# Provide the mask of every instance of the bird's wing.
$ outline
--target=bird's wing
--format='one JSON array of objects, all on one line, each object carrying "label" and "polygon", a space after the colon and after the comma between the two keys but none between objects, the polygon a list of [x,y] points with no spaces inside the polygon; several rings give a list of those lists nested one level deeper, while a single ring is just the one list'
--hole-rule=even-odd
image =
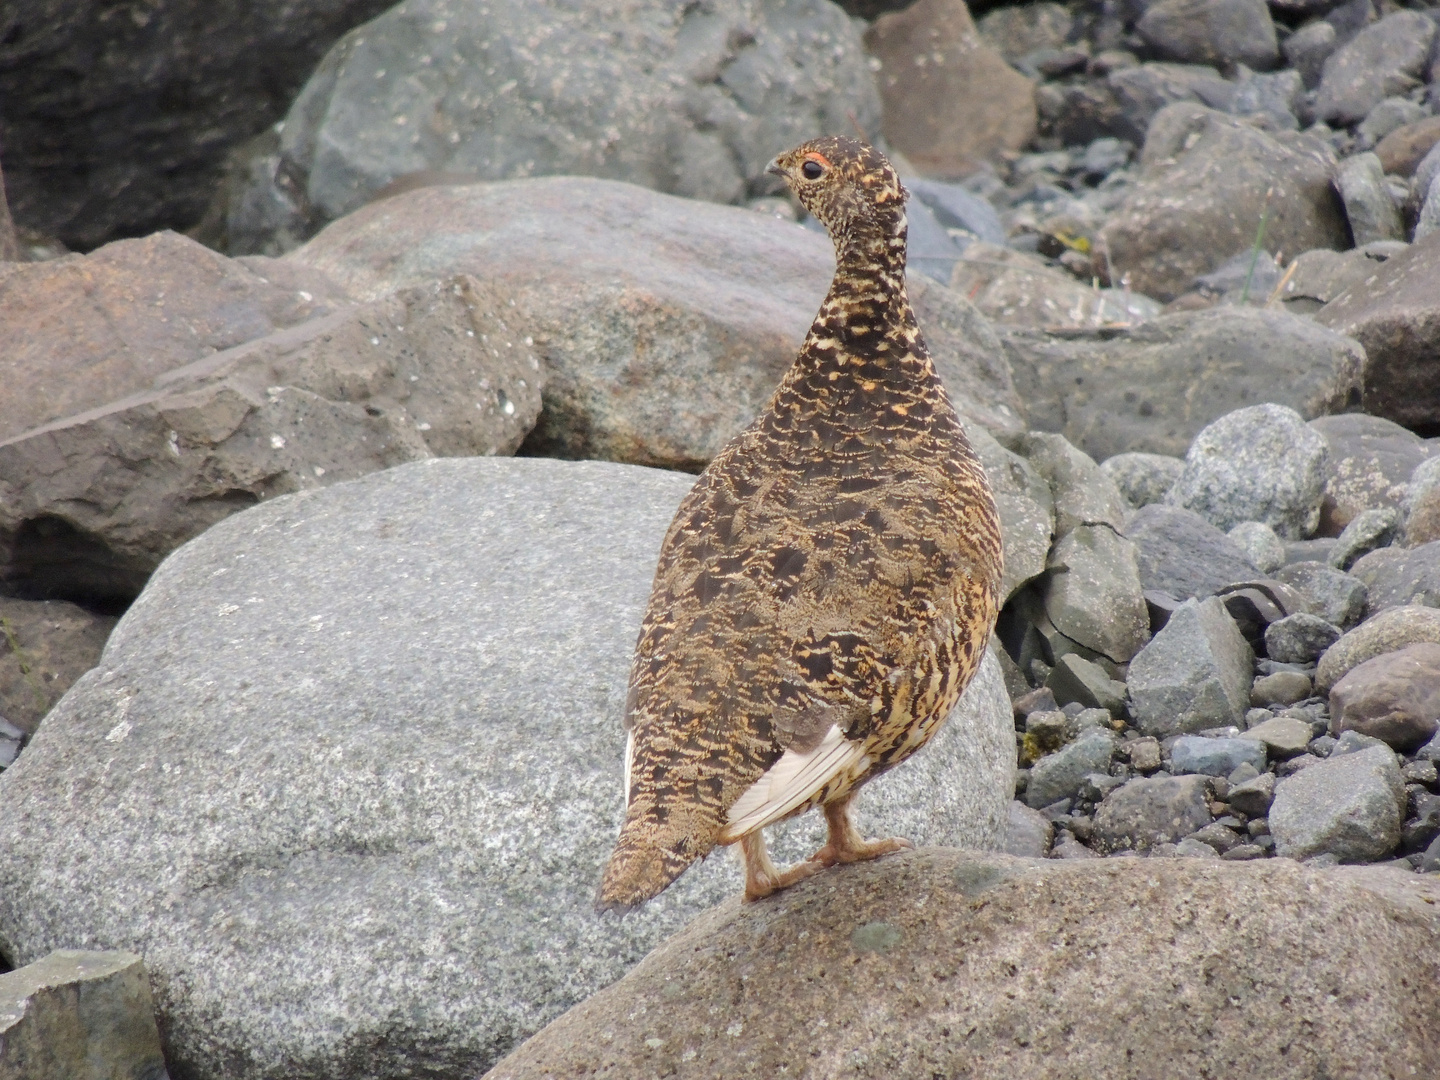
[{"label": "bird's wing", "polygon": [[822,790],[835,776],[857,764],[864,755],[863,743],[848,740],[838,724],[832,724],[818,745],[802,753],[790,748],[730,807],[720,838],[720,843],[730,843],[757,829],[782,819]]}]

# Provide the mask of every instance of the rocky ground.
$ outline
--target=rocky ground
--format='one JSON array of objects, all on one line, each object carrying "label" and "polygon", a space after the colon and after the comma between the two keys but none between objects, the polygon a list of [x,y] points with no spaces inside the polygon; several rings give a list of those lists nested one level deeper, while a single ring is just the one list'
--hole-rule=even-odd
[{"label": "rocky ground", "polygon": [[[1434,999],[1440,807],[1440,9],[1381,0],[1164,0],[966,8],[959,0],[472,3],[173,5],[126,15],[38,0],[0,20],[0,365],[0,967],[0,1023],[0,1045],[28,1046],[57,985],[109,1003],[73,1025],[132,1055],[131,1074],[196,1078],[614,1075],[1058,1075],[1058,1060],[1107,1075],[1421,1075],[1440,1055]],[[938,366],[996,489],[1006,549],[1006,602],[983,670],[935,746],[865,793],[861,823],[933,848],[819,876],[766,905],[713,907],[737,889],[736,867],[712,858],[639,916],[596,920],[590,894],[617,824],[625,672],[661,533],[692,476],[760,407],[797,350],[833,268],[830,244],[762,172],[770,155],[823,131],[866,135],[891,151],[911,192],[909,291]],[[815,822],[780,829],[778,856],[801,859],[817,842]],[[849,1013],[808,996],[843,967]],[[1139,1014],[1168,1016],[1164,1039],[1133,1040]],[[794,1031],[763,1019],[783,999]]]}]

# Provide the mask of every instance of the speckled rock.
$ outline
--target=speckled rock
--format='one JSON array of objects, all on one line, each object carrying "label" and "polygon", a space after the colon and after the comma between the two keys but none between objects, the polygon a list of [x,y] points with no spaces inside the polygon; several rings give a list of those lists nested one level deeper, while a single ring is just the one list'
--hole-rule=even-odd
[{"label": "speckled rock", "polygon": [[1010,804],[1006,833],[1001,849],[1006,854],[1030,858],[1044,858],[1049,854],[1054,828],[1051,822],[1038,811],[1030,808],[1018,800],[1013,800]]},{"label": "speckled rock", "polygon": [[1272,803],[1276,785],[1276,776],[1269,772],[1262,772],[1257,775],[1232,787],[1226,800],[1232,809],[1251,817],[1262,817],[1267,814]]},{"label": "speckled rock", "polygon": [[1044,584],[1044,610],[1055,627],[1069,639],[1120,664],[1134,656],[1149,640],[1149,622],[1139,568],[1136,545],[1108,525],[1077,525],[1055,543],[1046,562],[1050,573]]},{"label": "speckled rock", "polygon": [[1325,60],[1314,106],[1315,118],[1344,125],[1362,120],[1372,108],[1386,98],[1418,86],[1436,31],[1435,24],[1418,11],[1399,11],[1366,28]]},{"label": "speckled rock", "polygon": [[[964,176],[998,152],[1020,150],[1035,133],[1037,118],[1033,84],[1009,65],[979,34],[963,0],[919,0],[902,10],[880,16],[865,33],[865,47],[878,62],[876,77],[884,107],[884,130],[886,139],[921,171],[940,178]],[[969,103],[965,110],[950,107],[957,99]]]},{"label": "speckled rock", "polygon": [[1279,58],[1275,27],[1263,0],[1157,0],[1146,7],[1135,29],[1164,59],[1229,68],[1241,63],[1259,71],[1273,67]]},{"label": "speckled rock", "polygon": [[1229,529],[1239,522],[1254,520],[1269,524],[1283,539],[1300,540],[1315,532],[1324,491],[1325,442],[1294,410],[1271,403],[1241,409],[1220,418],[1201,431],[1187,452],[1185,468],[1167,496],[1167,503],[1195,511],[1221,529]]},{"label": "speckled rock", "polygon": [[1404,240],[1406,235],[1400,212],[1386,184],[1383,166],[1375,153],[1360,153],[1346,159],[1337,170],[1335,183],[1343,201],[1352,236],[1357,247],[1377,241]]},{"label": "speckled rock", "polygon": [[1315,313],[1315,321],[1361,343],[1368,357],[1364,381],[1363,410],[1413,428],[1440,420],[1440,385],[1427,361],[1440,347],[1440,297],[1433,283],[1440,278],[1440,235],[1431,233],[1411,244],[1407,250],[1390,258]]},{"label": "speckled rock", "polygon": [[1130,663],[1127,679],[1138,729],[1160,737],[1242,722],[1248,708],[1254,655],[1218,598],[1212,597],[1202,601],[1188,600],[1173,613],[1167,623]]},{"label": "speckled rock", "polygon": [[330,484],[431,455],[514,454],[541,412],[544,375],[539,356],[516,319],[507,294],[463,275],[416,285],[211,355],[169,372],[152,388],[47,425],[0,444],[0,579],[9,589],[36,596],[128,602],[166,555],[219,520],[267,498]]},{"label": "speckled rock", "polygon": [[163,1080],[166,1074],[146,970],[140,957],[131,952],[56,950],[38,961],[0,975],[0,1077],[31,1080]]},{"label": "speckled rock", "polygon": [[1345,629],[1352,627],[1361,620],[1365,612],[1367,593],[1364,583],[1353,576],[1316,561],[1301,561],[1288,564],[1276,572],[1276,579],[1294,588],[1308,604],[1311,612],[1328,622]]},{"label": "speckled rock", "polygon": [[1403,540],[1409,547],[1440,540],[1440,460],[1433,459],[1420,462],[1413,470],[1405,487],[1401,508],[1404,520],[1403,527]]},{"label": "speckled rock", "polygon": [[1367,616],[1402,605],[1420,605],[1440,608],[1440,541],[1431,541],[1412,548],[1383,548],[1369,553],[1356,561],[1350,570],[1352,576],[1364,583],[1367,590]]},{"label": "speckled rock", "polygon": [[1141,179],[1100,233],[1115,272],[1131,274],[1133,289],[1166,302],[1185,292],[1196,277],[1216,268],[1228,258],[1251,247],[1262,215],[1268,205],[1267,246],[1293,252],[1322,247],[1348,247],[1342,207],[1330,183],[1334,160],[1330,147],[1301,132],[1263,132],[1241,119],[1189,103],[1177,103],[1157,113],[1146,136]]},{"label": "speckled rock", "polygon": [[1327,650],[1317,667],[1315,681],[1317,692],[1328,693],[1335,683],[1357,665],[1371,658],[1419,642],[1440,642],[1440,609],[1413,605],[1405,605],[1383,611],[1349,631]]},{"label": "speckled rock", "polygon": [[1210,823],[1212,819],[1209,804],[1211,785],[1209,776],[1158,776],[1131,780],[1108,795],[1097,809],[1094,819],[1095,844],[1101,851],[1146,850],[1159,843],[1173,843]]},{"label": "speckled rock", "polygon": [[[1423,1075],[1440,1045],[1440,1013],[1430,990],[1440,979],[1440,883],[1379,868],[1315,869],[1276,859],[1240,868],[1219,860],[1035,860],[922,850],[825,873],[772,900],[748,906],[729,901],[656,951],[625,980],[584,1002],[496,1068],[487,1080],[535,1080],[555,1076],[675,1076],[745,1080],[809,1073],[867,1080],[940,1075],[1040,1080],[1057,1076],[1057,1061],[1073,1075],[1133,1080],[1149,1076],[1190,1076],[1212,1064],[1235,1076],[1298,1080],[1306,1076]],[[1136,1021],[1166,1015],[1161,1026]]]},{"label": "speckled rock", "polygon": [[1243,521],[1228,530],[1227,535],[1245,555],[1251,563],[1264,574],[1272,574],[1285,563],[1285,546],[1272,528],[1263,522]]},{"label": "speckled rock", "polygon": [[1331,733],[1337,735],[1346,731],[1355,731],[1381,740],[1397,751],[1412,752],[1435,736],[1440,716],[1440,643],[1415,643],[1402,649],[1375,657],[1356,666],[1334,684],[1330,692]]},{"label": "speckled rock", "polygon": [[1254,739],[1242,738],[1187,736],[1176,738],[1171,748],[1172,771],[1177,774],[1200,774],[1217,777],[1227,776],[1243,763],[1249,763],[1258,770],[1264,770],[1267,755],[1264,744]]},{"label": "speckled rock", "polygon": [[[454,458],[423,461],[327,488],[277,499],[226,520],[171,556],[113,633],[100,666],[73,686],[0,785],[0,952],[24,964],[60,945],[142,948],[154,983],[167,1062],[176,1075],[236,1080],[477,1074],[561,1011],[607,984],[686,921],[739,888],[739,867],[720,852],[624,921],[595,918],[592,894],[622,815],[623,703],[632,650],[662,536],[692,476],[612,464],[527,458]],[[998,848],[1014,786],[1014,722],[997,663],[990,659],[933,745],[861,796],[860,828],[930,842]],[[824,828],[817,818],[778,830],[779,860],[807,856]]]},{"label": "speckled rock", "polygon": [[1399,843],[1405,797],[1404,788],[1394,753],[1388,747],[1378,746],[1318,762],[1278,783],[1268,818],[1278,855],[1300,859],[1330,853],[1344,862],[1374,861],[1387,855]]},{"label": "speckled rock", "polygon": [[274,222],[301,236],[358,208],[395,179],[426,170],[468,172],[481,181],[564,174],[617,179],[692,198],[731,203],[746,195],[778,148],[839,130],[879,133],[880,103],[856,28],[835,5],[815,0],[769,5],[723,0],[696,9],[655,0],[575,5],[549,0],[478,5],[447,0],[406,0],[338,41],[311,76],[285,118],[277,161],[255,178],[260,196],[240,184],[232,204],[272,193],[277,204],[290,204],[293,219]]},{"label": "speckled rock", "polygon": [[0,597],[0,716],[27,733],[33,733],[42,718],[78,678],[94,666],[117,619],[113,616],[101,615],[64,601],[29,601]]},{"label": "speckled rock", "polygon": [[1029,807],[1039,809],[1065,798],[1074,797],[1079,791],[1088,773],[1108,773],[1111,760],[1117,747],[1117,740],[1113,734],[1103,730],[1093,729],[1083,733],[1075,740],[1054,753],[1042,757],[1032,768],[1024,800]]},{"label": "speckled rock", "polygon": [[1192,511],[1163,504],[1151,504],[1127,518],[1125,534],[1136,543],[1142,584],[1146,590],[1158,590],[1179,599],[1210,596],[1228,584],[1253,579],[1258,571],[1237,545],[1218,529]]},{"label": "speckled rock", "polygon": [[1372,552],[1390,545],[1397,537],[1401,528],[1401,516],[1395,509],[1386,507],[1361,511],[1343,529],[1328,559],[1331,566],[1342,571],[1350,571],[1357,560]]},{"label": "speckled rock", "polygon": [[1273,757],[1284,759],[1304,753],[1313,736],[1313,730],[1309,723],[1295,716],[1283,715],[1273,717],[1249,728],[1246,733],[1247,737],[1263,743]]},{"label": "speckled rock", "polygon": [[1202,427],[1242,406],[1275,401],[1310,418],[1358,406],[1364,387],[1365,353],[1354,340],[1283,310],[1223,305],[1204,310],[1169,314],[1096,340],[1068,338],[1025,328],[998,326],[1033,428],[1060,433],[1099,462],[1128,451],[1183,456]]},{"label": "speckled rock", "polygon": [[1412,432],[1389,420],[1357,413],[1315,418],[1309,425],[1324,437],[1327,445],[1325,493],[1320,526],[1323,535],[1337,535],[1362,511],[1370,509],[1400,509],[1405,498],[1407,482],[1416,468],[1434,454],[1433,447]]},{"label": "speckled rock", "polygon": [[1271,623],[1266,627],[1264,638],[1267,657],[1282,663],[1308,663],[1315,660],[1343,634],[1340,628],[1315,615],[1300,612]]},{"label": "speckled rock", "polygon": [[1162,501],[1183,468],[1183,459],[1166,455],[1138,452],[1129,452],[1108,457],[1099,467],[1114,481],[1122,496],[1131,507],[1136,509]]}]

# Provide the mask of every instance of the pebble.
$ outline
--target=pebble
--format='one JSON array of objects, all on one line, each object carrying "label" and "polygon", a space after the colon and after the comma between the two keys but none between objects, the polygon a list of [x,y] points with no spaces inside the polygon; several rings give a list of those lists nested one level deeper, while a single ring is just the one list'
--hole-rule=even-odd
[{"label": "pebble", "polygon": [[1252,738],[1206,738],[1198,736],[1180,736],[1171,746],[1171,767],[1174,774],[1200,774],[1218,777],[1226,777],[1244,762],[1259,770],[1265,767],[1267,756],[1265,744]]},{"label": "pebble", "polygon": [[1038,809],[1064,798],[1072,798],[1079,794],[1088,773],[1107,773],[1117,744],[1115,736],[1107,731],[1092,729],[1084,732],[1074,741],[1054,753],[1042,758],[1032,766],[1025,797],[1026,805]]},{"label": "pebble", "polygon": [[1234,785],[1229,793],[1228,803],[1232,810],[1243,813],[1252,818],[1263,818],[1268,812],[1274,796],[1277,781],[1273,773],[1262,772],[1251,778]]},{"label": "pebble", "polygon": [[1312,681],[1308,675],[1295,671],[1277,671],[1273,673],[1257,678],[1252,686],[1250,698],[1252,706],[1289,705],[1309,697],[1313,689]]},{"label": "pebble", "polygon": [[1285,564],[1285,546],[1270,525],[1256,521],[1243,521],[1231,528],[1227,535],[1253,564],[1263,573],[1271,574]]},{"label": "pebble", "polygon": [[1307,663],[1315,660],[1342,636],[1341,629],[1317,616],[1306,613],[1297,613],[1272,623],[1266,628],[1264,638],[1267,653],[1272,660],[1289,663]]},{"label": "pebble", "polygon": [[1113,792],[1097,807],[1094,820],[1096,844],[1099,849],[1106,851],[1125,849],[1145,850],[1157,843],[1172,842],[1189,835],[1214,820],[1209,805],[1209,781],[1205,776],[1157,776],[1133,779]]},{"label": "pebble", "polygon": [[1151,736],[1144,736],[1123,744],[1122,751],[1128,752],[1131,765],[1137,772],[1148,773],[1156,771],[1162,764],[1160,741]]},{"label": "pebble", "polygon": [[1304,753],[1313,736],[1310,724],[1295,717],[1282,715],[1273,717],[1254,727],[1247,729],[1246,734],[1248,738],[1260,741],[1267,746],[1272,756],[1279,758],[1288,758]]},{"label": "pebble", "polygon": [[1276,572],[1276,579],[1295,589],[1310,606],[1312,613],[1337,626],[1348,628],[1358,623],[1364,613],[1367,600],[1367,589],[1361,580],[1316,561],[1301,561],[1290,563]]}]

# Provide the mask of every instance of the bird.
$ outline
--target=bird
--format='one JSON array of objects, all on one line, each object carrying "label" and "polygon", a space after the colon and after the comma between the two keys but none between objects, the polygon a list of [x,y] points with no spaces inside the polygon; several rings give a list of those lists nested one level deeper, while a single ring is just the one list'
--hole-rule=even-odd
[{"label": "bird", "polygon": [[[596,910],[625,912],[654,897],[716,847],[739,844],[745,871],[744,901],[757,901],[833,865],[869,859],[913,846],[903,838],[866,840],[852,822],[852,804],[861,786],[907,759],[936,733],[983,659],[998,611],[1003,560],[999,522],[990,486],[925,346],[905,285],[907,190],[882,152],[851,137],[811,139],[768,164],[829,233],[837,255],[834,278],[796,358],[762,412],[715,455],[681,503],[666,533],[632,662],[625,708],[624,820],[597,890]],[[769,858],[762,829],[817,806],[824,808],[827,841],[810,859],[782,871]]]}]

